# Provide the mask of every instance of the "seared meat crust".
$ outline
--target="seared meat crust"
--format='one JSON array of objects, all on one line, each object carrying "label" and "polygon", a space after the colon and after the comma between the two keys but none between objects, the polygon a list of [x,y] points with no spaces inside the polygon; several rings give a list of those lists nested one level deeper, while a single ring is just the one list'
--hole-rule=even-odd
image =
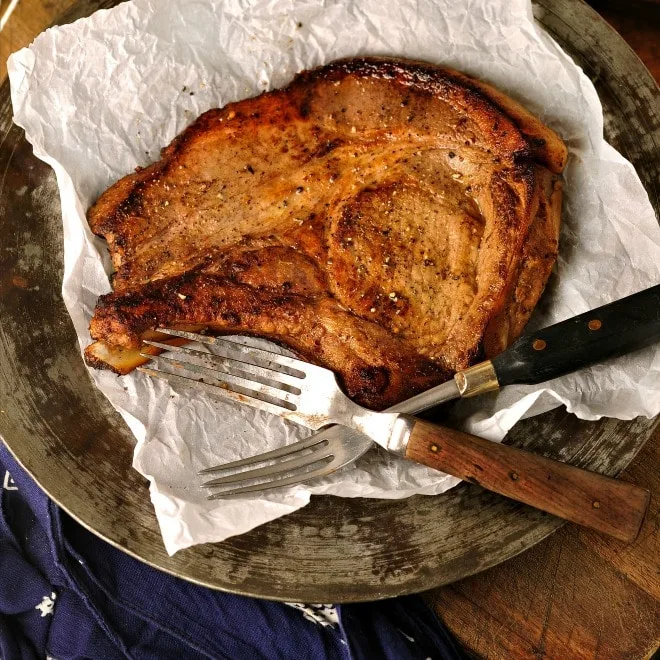
[{"label": "seared meat crust", "polygon": [[247,333],[279,341],[309,360],[335,370],[352,398],[375,409],[385,407],[439,382],[478,359],[498,353],[520,333],[541,294],[557,254],[561,192],[556,177],[565,166],[566,150],[558,136],[512,100],[486,85],[457,72],[420,62],[374,58],[344,60],[297,76],[288,87],[205,113],[163,150],[160,161],[120,180],[103,194],[87,214],[92,230],[107,240],[116,271],[111,294],[101,297],[89,330],[96,343],[86,349],[87,363],[124,373],[134,367],[141,336],[159,326],[208,327],[221,333]]}]

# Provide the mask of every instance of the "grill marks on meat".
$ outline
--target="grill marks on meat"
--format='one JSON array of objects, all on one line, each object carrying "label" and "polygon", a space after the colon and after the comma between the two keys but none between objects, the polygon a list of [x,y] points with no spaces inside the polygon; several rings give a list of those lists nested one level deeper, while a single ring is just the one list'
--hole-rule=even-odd
[{"label": "grill marks on meat", "polygon": [[248,333],[276,340],[308,359],[337,371],[350,397],[370,407],[382,408],[441,381],[484,354],[495,355],[520,333],[540,296],[556,257],[561,194],[554,177],[564,166],[567,151],[557,136],[514,102],[483,84],[458,73],[419,62],[369,58],[343,61],[297,76],[287,88],[205,113],[164,150],[158,162],[123,179],[106,191],[87,214],[92,230],[107,239],[114,265],[113,293],[101,297],[89,330],[96,342],[86,350],[87,363],[125,373],[138,363],[129,353],[140,345],[140,337],[159,326],[208,327],[219,332]]}]

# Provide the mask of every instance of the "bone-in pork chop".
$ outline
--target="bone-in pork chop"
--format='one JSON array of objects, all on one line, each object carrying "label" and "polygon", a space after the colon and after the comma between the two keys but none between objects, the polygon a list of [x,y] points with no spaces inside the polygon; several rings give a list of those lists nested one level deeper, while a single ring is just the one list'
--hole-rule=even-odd
[{"label": "bone-in pork chop", "polygon": [[107,240],[114,266],[113,293],[100,297],[89,331],[96,342],[85,350],[88,364],[125,374],[138,364],[140,340],[160,326],[210,329],[222,333],[246,333],[275,340],[309,360],[335,370],[350,397],[369,407],[382,408],[434,385],[478,359],[496,354],[520,334],[543,290],[557,254],[561,191],[556,179],[566,163],[566,148],[557,135],[515,102],[493,88],[457,72],[421,62],[372,58],[343,60],[297,76],[288,87],[204,113],[163,151],[161,160],[116,182],[87,213],[92,230]]}]

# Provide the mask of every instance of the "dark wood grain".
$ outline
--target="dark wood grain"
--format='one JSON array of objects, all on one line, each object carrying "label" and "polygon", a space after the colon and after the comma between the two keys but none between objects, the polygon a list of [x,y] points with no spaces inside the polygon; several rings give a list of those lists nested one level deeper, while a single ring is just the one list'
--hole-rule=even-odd
[{"label": "dark wood grain", "polygon": [[[35,159],[19,128],[13,127],[7,85],[0,89],[0,325],[0,432],[13,452],[49,495],[88,528],[139,559],[189,580],[230,591],[276,599],[315,602],[369,600],[413,592],[454,581],[497,564],[531,547],[563,525],[557,518],[465,484],[438,498],[418,497],[396,502],[319,497],[303,510],[224,543],[198,546],[169,557],[164,551],[145,482],[130,466],[134,438],[88,377],[60,294],[62,234],[56,182],[49,168]],[[539,20],[580,63],[594,80],[605,107],[607,138],[636,164],[657,209],[660,196],[657,156],[660,140],[656,89],[632,53],[579,2],[543,0],[534,6]],[[629,463],[659,423],[655,420],[582,422],[560,409],[517,425],[508,440],[513,444],[613,476]],[[65,18],[68,22],[113,2],[79,2]]]},{"label": "dark wood grain", "polygon": [[478,437],[422,421],[414,423],[406,453],[407,458],[444,472],[491,491],[629,543],[637,537],[649,503],[649,491],[623,481],[616,480],[504,444],[493,443]]}]

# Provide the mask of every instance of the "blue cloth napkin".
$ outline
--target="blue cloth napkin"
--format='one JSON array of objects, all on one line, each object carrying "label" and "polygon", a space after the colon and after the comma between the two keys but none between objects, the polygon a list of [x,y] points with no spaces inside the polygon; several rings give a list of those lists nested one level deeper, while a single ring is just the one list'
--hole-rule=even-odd
[{"label": "blue cloth napkin", "polygon": [[377,658],[396,660],[437,658],[451,660],[465,657],[453,638],[419,596],[355,605],[289,605],[227,594],[194,585],[143,564],[91,534],[52,503],[0,443],[0,659],[5,660],[144,659],[155,660],[211,658],[244,659],[316,659],[367,660]]}]

